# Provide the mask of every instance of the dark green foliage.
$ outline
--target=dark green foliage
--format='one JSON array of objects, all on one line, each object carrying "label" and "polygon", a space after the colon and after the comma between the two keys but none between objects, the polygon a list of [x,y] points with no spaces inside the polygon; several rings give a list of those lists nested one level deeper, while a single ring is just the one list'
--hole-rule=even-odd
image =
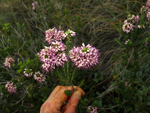
[{"label": "dark green foliage", "polygon": [[[123,23],[129,13],[134,14],[138,14],[142,5],[146,4],[146,0],[143,1],[139,0],[93,0],[71,0],[73,1],[65,0],[39,0],[35,10],[32,10],[32,1],[28,0],[24,1],[17,0],[11,1],[11,6],[8,0],[2,0],[0,3],[0,11],[1,9],[0,18],[0,71],[0,112],[13,113],[13,112],[20,113],[38,113],[43,102],[48,98],[50,94],[57,85],[62,85],[67,86],[73,84],[82,88],[86,93],[84,97],[82,97],[77,108],[77,113],[83,113],[87,112],[87,107],[90,106],[98,107],[98,112],[115,113],[145,113],[150,111],[150,95],[149,97],[150,87],[149,83],[150,77],[150,70],[149,65],[150,59],[149,55],[150,51],[150,44],[145,48],[144,43],[150,43],[149,32],[144,29],[135,29],[127,35],[128,34],[123,33],[122,28]],[[60,67],[52,72],[48,73],[44,72],[41,68],[41,63],[38,57],[37,53],[46,46],[50,46],[45,41],[45,30],[54,27],[64,30],[71,29],[77,33],[75,38],[71,37],[65,40],[67,47],[67,52],[74,46],[81,45],[84,41],[85,45],[89,43],[99,49],[101,54],[101,57],[99,61],[99,65],[87,70],[83,70],[75,69],[72,65],[72,63],[66,63],[64,67]],[[25,69],[31,69],[34,75],[35,72],[39,71],[46,76],[46,82],[40,83],[34,80],[33,77],[25,77],[23,73]],[[8,81],[13,82],[17,89],[17,93],[11,95],[4,86]],[[13,57],[15,61],[11,68],[5,67],[4,62],[6,57]],[[143,24],[145,21],[147,15],[141,14],[139,23]],[[73,92],[67,89],[64,93],[70,96]],[[124,42],[130,38],[130,40],[125,46]],[[144,26],[147,29],[149,22]]]},{"label": "dark green foliage", "polygon": [[64,93],[70,97],[72,95],[72,91],[70,90],[65,90]]}]

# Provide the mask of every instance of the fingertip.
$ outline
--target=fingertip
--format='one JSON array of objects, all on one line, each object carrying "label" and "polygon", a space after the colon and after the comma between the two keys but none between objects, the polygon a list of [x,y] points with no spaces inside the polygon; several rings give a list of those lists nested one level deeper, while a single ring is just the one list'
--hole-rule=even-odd
[{"label": "fingertip", "polygon": [[[85,94],[85,92],[78,86],[73,86],[75,90],[80,91],[82,92],[82,96],[86,95]],[[67,88],[68,90],[72,90],[73,92],[73,90],[72,86],[68,86]]]},{"label": "fingertip", "polygon": [[86,95],[85,94],[84,90],[82,93],[82,96]]},{"label": "fingertip", "polygon": [[76,98],[80,99],[82,95],[82,92],[80,91],[75,91],[74,96],[75,94]]},{"label": "fingertip", "polygon": [[79,91],[75,91],[69,99],[67,103],[65,108],[64,113],[75,113],[77,107],[82,95],[82,92],[78,90]]}]

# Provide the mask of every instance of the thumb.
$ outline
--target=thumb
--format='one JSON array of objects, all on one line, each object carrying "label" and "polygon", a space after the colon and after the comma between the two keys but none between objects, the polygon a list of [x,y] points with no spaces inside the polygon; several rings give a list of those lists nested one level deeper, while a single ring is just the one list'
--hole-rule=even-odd
[{"label": "thumb", "polygon": [[65,108],[64,113],[75,113],[77,106],[82,95],[82,92],[80,91],[75,91],[69,99],[67,103]]}]

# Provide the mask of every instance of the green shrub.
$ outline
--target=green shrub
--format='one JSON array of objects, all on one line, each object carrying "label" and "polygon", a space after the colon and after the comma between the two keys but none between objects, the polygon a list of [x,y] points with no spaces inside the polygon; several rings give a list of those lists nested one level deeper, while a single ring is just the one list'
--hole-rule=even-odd
[{"label": "green shrub", "polygon": [[[136,28],[132,31],[128,33],[123,32],[122,29],[123,22],[126,18],[128,14],[136,14],[139,12],[143,1],[144,5],[146,1],[120,0],[107,1],[105,0],[72,0],[71,2],[67,0],[49,1],[38,0],[38,4],[35,5],[35,10],[32,9],[31,1],[22,2],[22,5],[17,5],[20,7],[15,7],[15,1],[14,6],[10,7],[12,9],[11,16],[9,19],[4,16],[0,15],[1,20],[0,23],[0,59],[0,111],[10,113],[14,112],[19,113],[35,113],[39,112],[40,107],[42,104],[57,85],[79,85],[87,94],[81,99],[76,112],[82,113],[86,112],[89,105],[90,106],[97,107],[99,112],[127,113],[148,112],[150,104],[149,92],[150,88],[149,83],[149,51],[150,47],[149,42],[149,33],[147,30],[149,23],[146,17],[146,13],[141,14],[139,22],[135,25],[144,25],[145,28],[140,29]],[[100,50],[101,56],[98,66],[88,70],[80,70],[73,68],[71,63],[66,63],[63,68],[56,69],[52,72],[46,73],[41,67],[42,64],[37,54],[40,50],[49,45],[45,40],[44,31],[54,27],[59,28],[59,30],[64,30],[71,29],[76,32],[76,37],[66,41],[67,48],[67,52],[74,46],[79,46],[81,43],[90,44]],[[44,75],[46,75],[46,81],[41,83],[29,77],[24,76],[25,68],[28,74],[32,72],[34,73],[38,71]],[[10,94],[5,87],[6,82],[13,82],[13,86],[17,88],[16,93]],[[11,63],[11,68],[4,66],[5,58],[7,57],[11,57],[16,60]],[[1,9],[1,12],[6,13],[8,9]]]}]

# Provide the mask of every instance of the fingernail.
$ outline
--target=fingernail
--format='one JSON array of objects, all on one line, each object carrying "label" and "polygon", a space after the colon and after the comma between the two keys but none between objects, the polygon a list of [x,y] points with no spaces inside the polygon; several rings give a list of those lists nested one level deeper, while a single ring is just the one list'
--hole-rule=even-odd
[{"label": "fingernail", "polygon": [[79,91],[75,91],[74,95],[79,99],[81,98],[82,93]]}]

